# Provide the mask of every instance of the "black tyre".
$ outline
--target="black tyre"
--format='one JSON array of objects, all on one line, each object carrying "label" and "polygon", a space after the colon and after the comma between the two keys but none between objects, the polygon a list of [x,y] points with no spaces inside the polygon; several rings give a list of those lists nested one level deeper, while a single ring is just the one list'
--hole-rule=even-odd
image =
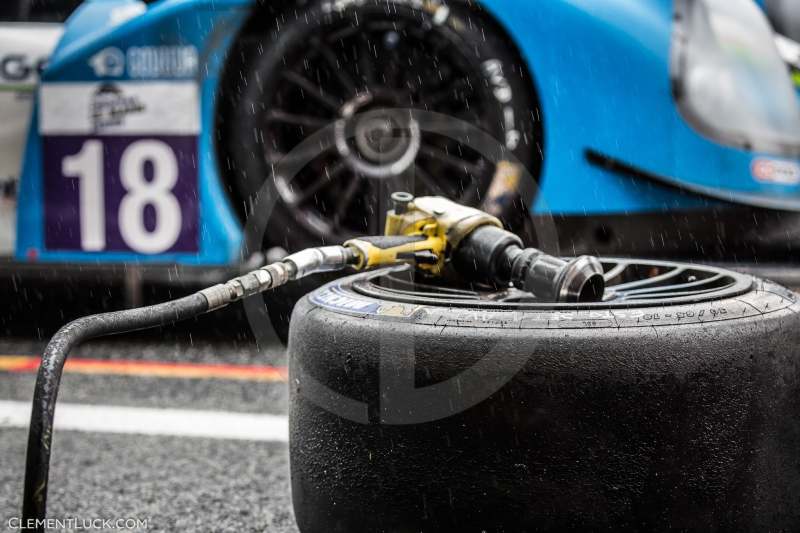
[{"label": "black tyre", "polygon": [[[281,14],[269,24],[271,32],[262,29],[256,51],[246,65],[247,75],[232,111],[230,151],[239,170],[233,177],[235,189],[241,200],[251,200],[269,176],[273,178],[278,199],[268,240],[291,250],[324,243],[337,243],[357,235],[382,233],[381,219],[390,191],[407,190],[417,195],[440,194],[464,203],[491,209],[510,222],[519,222],[522,199],[496,191],[517,192],[517,185],[508,181],[508,175],[497,177],[496,165],[459,140],[416,129],[392,109],[405,108],[433,111],[473,124],[493,137],[508,151],[508,158],[527,166],[530,176],[538,176],[541,150],[540,114],[532,83],[514,48],[483,13],[458,1],[448,4],[377,0],[338,2],[325,0],[312,2],[310,7]],[[273,175],[274,168],[304,140],[332,124],[340,124],[346,138],[316,149],[309,163],[295,176]],[[495,179],[502,181],[490,191]]]},{"label": "black tyre", "polygon": [[717,269],[672,263],[608,261],[605,274],[614,291],[609,301],[581,307],[530,302],[518,293],[480,293],[468,288],[435,288],[409,284],[403,271],[360,275],[333,282],[301,301],[294,312],[290,340],[290,445],[293,498],[297,521],[303,533],[331,532],[724,531],[800,531],[800,307],[795,294],[771,283]]}]

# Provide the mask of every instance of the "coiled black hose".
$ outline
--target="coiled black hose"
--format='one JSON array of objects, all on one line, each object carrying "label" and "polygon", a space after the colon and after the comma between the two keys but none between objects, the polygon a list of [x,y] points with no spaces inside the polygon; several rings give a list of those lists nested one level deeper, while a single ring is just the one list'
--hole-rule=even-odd
[{"label": "coiled black hose", "polygon": [[199,315],[209,310],[209,302],[202,293],[195,294],[169,302],[141,308],[94,315],[75,320],[60,329],[49,342],[43,354],[36,382],[26,456],[26,467],[23,500],[22,525],[24,531],[44,532],[52,435],[56,402],[64,365],[69,352],[83,341],[102,336],[156,327],[179,322]]}]

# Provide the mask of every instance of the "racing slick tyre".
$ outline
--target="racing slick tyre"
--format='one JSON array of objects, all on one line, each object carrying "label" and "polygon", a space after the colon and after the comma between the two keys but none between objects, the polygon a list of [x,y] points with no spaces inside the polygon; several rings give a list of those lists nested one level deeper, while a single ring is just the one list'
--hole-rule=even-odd
[{"label": "racing slick tyre", "polygon": [[[304,7],[273,12],[267,7],[248,25],[240,41],[248,44],[243,64],[230,68],[235,84],[221,123],[233,193],[245,211],[270,209],[265,245],[293,251],[323,244],[337,244],[355,236],[383,234],[383,219],[392,192],[403,189],[418,196],[439,195],[491,212],[512,229],[519,229],[534,191],[543,152],[542,119],[534,85],[514,45],[488,15],[474,3],[400,0],[317,0]],[[497,146],[475,145],[475,135],[433,131],[407,112],[411,110],[456,120],[485,134]],[[292,303],[301,295],[284,290],[281,298]],[[285,324],[288,313],[273,304]],[[327,131],[331,135],[316,143],[313,139]],[[258,194],[268,179],[267,194]]]},{"label": "racing slick tyre", "polygon": [[772,283],[712,267],[652,261],[604,260],[608,289],[606,301],[595,304],[545,304],[513,290],[494,292],[473,287],[431,287],[400,268],[358,275],[332,282],[303,299],[295,308],[290,335],[290,465],[295,514],[302,533],[605,531],[799,531],[800,527],[800,308],[795,294]]}]

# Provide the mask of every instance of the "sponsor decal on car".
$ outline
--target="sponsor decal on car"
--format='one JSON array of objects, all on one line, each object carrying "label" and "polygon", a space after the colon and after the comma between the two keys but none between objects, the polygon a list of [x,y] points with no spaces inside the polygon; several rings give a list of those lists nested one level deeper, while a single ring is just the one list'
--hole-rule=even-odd
[{"label": "sponsor decal on car", "polygon": [[162,81],[136,82],[127,81],[110,83],[45,83],[40,90],[40,129],[43,151],[45,226],[45,247],[49,250],[94,252],[125,251],[151,255],[176,252],[194,252],[198,251],[199,199],[197,180],[197,139],[200,129],[198,87],[191,81]]},{"label": "sponsor decal on car", "polygon": [[190,78],[196,75],[199,61],[198,52],[195,46],[140,46],[129,48],[127,52],[128,72],[129,77],[136,79],[161,78]]},{"label": "sponsor decal on car", "polygon": [[101,132],[115,126],[123,126],[126,116],[133,113],[142,113],[147,109],[137,96],[126,95],[119,86],[112,84],[102,84],[94,94],[91,106],[91,112],[94,131]]},{"label": "sponsor decal on car", "polygon": [[128,48],[125,52],[115,47],[108,47],[95,54],[89,60],[89,64],[97,78],[121,78],[126,75],[132,79],[187,78],[193,78],[197,73],[199,58],[197,48],[193,46],[181,46],[136,46]]},{"label": "sponsor decal on car", "polygon": [[92,68],[96,76],[101,77],[123,77],[125,69],[125,58],[124,54],[119,48],[113,47],[108,47],[93,55],[89,60],[89,64]]},{"label": "sponsor decal on car", "polygon": [[38,57],[26,54],[16,53],[12,53],[0,56],[0,83],[25,84],[34,84],[47,61],[47,56]]},{"label": "sponsor decal on car", "polygon": [[110,114],[112,109],[123,118],[113,125],[111,120],[103,121],[102,134],[137,135],[161,134],[178,135],[197,134],[199,130],[199,97],[196,83],[187,81],[175,81],[129,82],[125,81],[110,85],[102,82],[46,83],[40,89],[41,112],[40,117],[40,131],[45,135],[67,135],[95,133],[95,109],[100,109]]},{"label": "sponsor decal on car", "polygon": [[773,159],[769,158],[755,158],[751,165],[751,172],[753,177],[760,182],[781,185],[795,185],[800,184],[800,164],[793,161]]}]

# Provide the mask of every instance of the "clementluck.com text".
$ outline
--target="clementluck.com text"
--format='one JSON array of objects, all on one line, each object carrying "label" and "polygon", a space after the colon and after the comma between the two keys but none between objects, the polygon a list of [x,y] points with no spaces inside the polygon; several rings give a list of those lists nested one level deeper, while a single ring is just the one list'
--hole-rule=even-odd
[{"label": "clementluck.com text", "polygon": [[78,530],[148,530],[149,519],[131,518],[79,518],[75,517],[57,518],[31,519],[26,520],[20,517],[13,517],[8,520],[7,524],[10,530],[36,529],[73,531]]}]

